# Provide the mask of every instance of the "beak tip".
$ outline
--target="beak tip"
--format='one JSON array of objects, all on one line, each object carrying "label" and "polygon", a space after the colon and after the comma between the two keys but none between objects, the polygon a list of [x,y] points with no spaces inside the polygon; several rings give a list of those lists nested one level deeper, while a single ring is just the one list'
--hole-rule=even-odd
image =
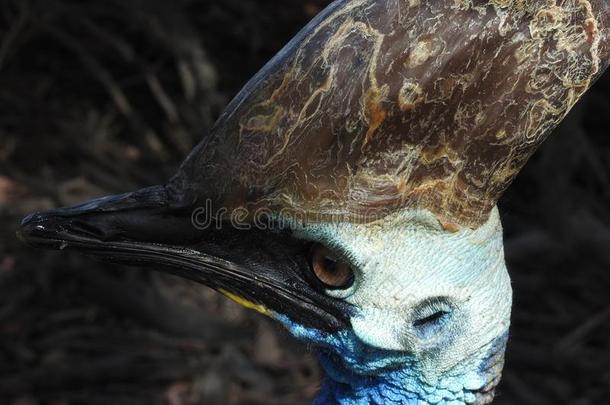
[{"label": "beak tip", "polygon": [[42,217],[40,213],[34,213],[28,215],[21,220],[19,227],[16,232],[16,237],[22,242],[26,244],[31,245],[31,238],[36,230],[37,229],[45,228],[41,223]]},{"label": "beak tip", "polygon": [[16,231],[16,236],[18,240],[27,245],[33,247],[38,248],[42,247],[47,248],[55,246],[56,241],[55,237],[57,232],[54,232],[53,215],[48,212],[35,212],[37,213],[30,214],[23,218],[19,226]]},{"label": "beak tip", "polygon": [[29,214],[22,219],[20,223],[20,229],[27,228],[32,226],[36,223],[42,223],[44,219],[45,215],[41,212],[36,212]]}]

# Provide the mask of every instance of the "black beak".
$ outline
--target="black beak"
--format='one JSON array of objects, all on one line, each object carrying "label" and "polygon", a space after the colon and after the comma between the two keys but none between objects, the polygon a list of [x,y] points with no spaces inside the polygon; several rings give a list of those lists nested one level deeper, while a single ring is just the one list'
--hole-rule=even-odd
[{"label": "black beak", "polygon": [[23,220],[17,236],[32,247],[56,249],[74,249],[108,261],[132,264],[145,264],[204,284],[219,291],[245,305],[271,316],[280,315],[286,316],[296,323],[326,331],[334,331],[348,327],[350,307],[342,301],[327,297],[312,279],[306,254],[308,250],[306,243],[290,237],[288,231],[251,230],[239,230],[228,225],[206,229],[194,226],[192,216],[197,207],[193,202],[184,203],[164,186],[156,186],[126,194],[99,198],[74,207],[58,209],[30,215]]}]

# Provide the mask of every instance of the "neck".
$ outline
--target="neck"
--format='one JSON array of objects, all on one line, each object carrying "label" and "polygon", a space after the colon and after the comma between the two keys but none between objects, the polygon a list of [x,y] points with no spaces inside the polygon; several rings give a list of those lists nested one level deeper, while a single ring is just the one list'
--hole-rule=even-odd
[{"label": "neck", "polygon": [[331,379],[326,379],[323,383],[319,394],[314,401],[312,405],[326,405],[335,404],[339,405],[374,404],[421,404],[421,401],[417,395],[400,390],[390,390],[386,384],[377,384],[373,386],[361,387],[357,388],[353,386],[339,383]]},{"label": "neck", "polygon": [[329,334],[294,323],[285,315],[273,314],[294,336],[317,347],[320,363],[326,374],[319,395],[314,401],[314,405],[322,405],[415,404],[419,405],[434,404],[452,405],[469,404],[489,404],[493,398],[494,389],[499,381],[502,368],[508,333],[502,334],[458,364],[452,369],[440,372],[425,360],[419,359],[407,352],[379,349],[368,346],[355,336],[353,330],[345,330]]},{"label": "neck", "polygon": [[421,404],[423,400],[427,404],[432,398],[426,399],[426,393],[418,390],[413,390],[419,384],[415,376],[403,371],[397,371],[381,376],[364,376],[353,374],[338,375],[336,368],[324,354],[321,358],[321,364],[327,373],[318,396],[314,401],[313,405],[346,404],[354,405],[361,404]]},{"label": "neck", "polygon": [[[318,396],[314,401],[313,405],[333,404],[344,405],[393,404],[417,405],[430,404],[486,404],[492,402],[495,387],[498,382],[503,364],[504,352],[508,333],[496,339],[482,354],[477,367],[470,367],[471,372],[450,373],[432,383],[423,377],[421,373],[407,361],[404,366],[378,370],[374,373],[361,374],[349,368],[333,354],[323,353],[319,355],[320,363],[326,374]],[[380,359],[372,363],[384,362]]]},{"label": "neck", "polygon": [[[439,387],[428,385],[406,370],[400,370],[381,376],[350,376],[348,380],[339,381],[327,374],[322,384],[319,394],[313,402],[314,405],[354,405],[387,404],[421,405],[426,404],[478,404],[489,403],[493,396],[493,392],[488,392],[481,387],[482,382],[477,377],[468,382],[460,378],[450,379],[441,383]],[[473,389],[467,389],[466,385]]]}]

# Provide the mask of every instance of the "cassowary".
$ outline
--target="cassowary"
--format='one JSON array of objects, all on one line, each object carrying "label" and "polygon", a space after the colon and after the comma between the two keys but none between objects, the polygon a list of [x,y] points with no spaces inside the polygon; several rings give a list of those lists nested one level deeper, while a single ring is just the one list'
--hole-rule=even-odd
[{"label": "cassowary", "polygon": [[502,226],[495,203],[534,151],[607,66],[610,46],[608,0],[337,0],[315,18],[243,88],[173,178],[164,184],[117,196],[104,197],[73,207],[30,215],[23,222],[18,235],[30,245],[51,248],[69,248],[109,260],[159,268],[202,283],[280,322],[294,335],[315,347],[326,374],[316,404],[489,404],[500,377],[510,321],[511,287],[503,256]]}]

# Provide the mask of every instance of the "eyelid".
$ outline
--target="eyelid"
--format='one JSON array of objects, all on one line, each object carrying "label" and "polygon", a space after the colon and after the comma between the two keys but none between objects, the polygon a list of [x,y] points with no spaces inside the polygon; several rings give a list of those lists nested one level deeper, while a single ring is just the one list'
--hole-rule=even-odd
[{"label": "eyelid", "polygon": [[336,238],[335,233],[331,234],[330,232],[316,233],[306,233],[302,230],[295,233],[293,229],[292,236],[307,242],[310,247],[316,244],[320,244],[324,246],[335,254],[337,259],[348,265],[355,271],[364,266],[360,259],[354,252],[350,251],[348,247],[341,243],[339,238]]},{"label": "eyelid", "polygon": [[336,261],[344,263],[355,271],[358,267],[353,254],[340,246],[334,244],[330,244],[323,242],[317,242],[324,246],[333,254]]},{"label": "eyelid", "polygon": [[413,314],[413,321],[431,316],[438,312],[446,312],[450,313],[454,311],[454,306],[450,302],[448,298],[444,297],[434,297],[426,299],[422,302],[414,309]]}]

